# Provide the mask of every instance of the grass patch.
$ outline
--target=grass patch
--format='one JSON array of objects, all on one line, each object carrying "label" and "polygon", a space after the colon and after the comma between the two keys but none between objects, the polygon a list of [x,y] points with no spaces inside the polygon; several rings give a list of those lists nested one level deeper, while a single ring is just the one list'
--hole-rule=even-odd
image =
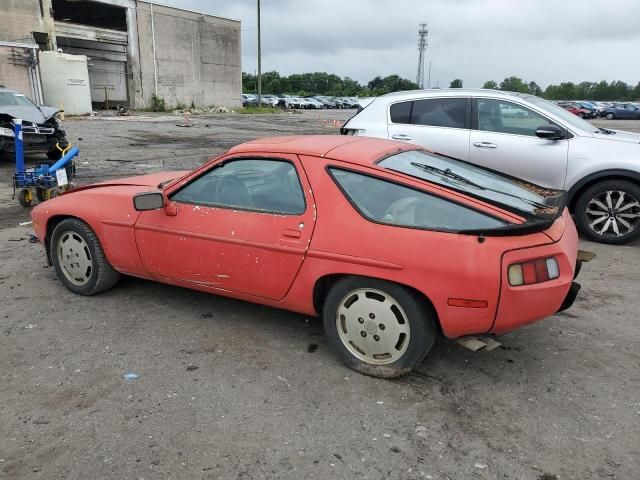
[{"label": "grass patch", "polygon": [[243,107],[239,109],[235,109],[236,112],[242,114],[275,114],[283,112],[281,109],[273,107],[260,107],[251,105],[252,106]]}]

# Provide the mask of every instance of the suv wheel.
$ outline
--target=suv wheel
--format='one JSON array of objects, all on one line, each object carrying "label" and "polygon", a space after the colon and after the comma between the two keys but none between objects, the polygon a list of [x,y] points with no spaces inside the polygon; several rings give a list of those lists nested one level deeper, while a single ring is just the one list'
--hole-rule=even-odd
[{"label": "suv wheel", "polygon": [[612,244],[624,244],[640,237],[640,186],[625,180],[609,180],[594,184],[581,194],[576,204],[575,217],[578,228],[586,238],[598,242]]}]

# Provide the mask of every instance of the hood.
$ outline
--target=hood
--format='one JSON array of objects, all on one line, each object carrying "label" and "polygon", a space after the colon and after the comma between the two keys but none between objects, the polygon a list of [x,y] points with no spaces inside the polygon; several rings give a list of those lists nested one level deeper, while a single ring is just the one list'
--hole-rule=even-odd
[{"label": "hood", "polygon": [[0,106],[0,114],[6,114],[14,118],[25,120],[33,123],[40,124],[45,122],[50,116],[46,117],[41,110],[35,107],[9,105],[11,106]]},{"label": "hood", "polygon": [[170,171],[124,178],[120,179],[115,179],[93,184],[77,187],[64,193],[69,194],[85,190],[106,187],[129,186],[145,187],[151,189],[157,189],[159,184],[168,181],[179,178],[189,173],[189,171]]},{"label": "hood", "polygon": [[42,112],[46,119],[48,119],[55,115],[63,110],[59,108],[47,106],[40,106],[39,108],[41,112]]}]

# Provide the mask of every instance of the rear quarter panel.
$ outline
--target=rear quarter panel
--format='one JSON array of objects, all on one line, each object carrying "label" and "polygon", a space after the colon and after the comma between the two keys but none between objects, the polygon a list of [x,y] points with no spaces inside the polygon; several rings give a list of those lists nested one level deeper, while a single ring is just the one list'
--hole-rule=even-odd
[{"label": "rear quarter panel", "polygon": [[[475,236],[398,227],[376,224],[362,217],[347,200],[326,171],[327,164],[380,175],[378,171],[331,160],[302,156],[302,161],[311,183],[317,204],[317,223],[307,256],[297,280],[287,298],[287,303],[295,304],[300,299],[308,298],[316,281],[325,275],[338,274],[360,275],[388,280],[411,287],[426,296],[435,308],[446,337],[456,337],[467,334],[488,332],[492,326],[497,309],[501,283],[501,257],[504,251],[514,248],[550,243],[549,237],[541,233],[519,237],[488,237],[481,244]],[[473,308],[448,306],[449,298],[480,300],[487,301],[487,308]]]}]

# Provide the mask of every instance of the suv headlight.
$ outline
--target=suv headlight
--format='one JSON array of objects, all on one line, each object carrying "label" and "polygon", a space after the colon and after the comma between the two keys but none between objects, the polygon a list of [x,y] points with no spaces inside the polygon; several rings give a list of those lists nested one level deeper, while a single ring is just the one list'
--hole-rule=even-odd
[{"label": "suv headlight", "polygon": [[11,129],[10,128],[0,127],[0,136],[13,137],[15,136],[14,131]]}]

